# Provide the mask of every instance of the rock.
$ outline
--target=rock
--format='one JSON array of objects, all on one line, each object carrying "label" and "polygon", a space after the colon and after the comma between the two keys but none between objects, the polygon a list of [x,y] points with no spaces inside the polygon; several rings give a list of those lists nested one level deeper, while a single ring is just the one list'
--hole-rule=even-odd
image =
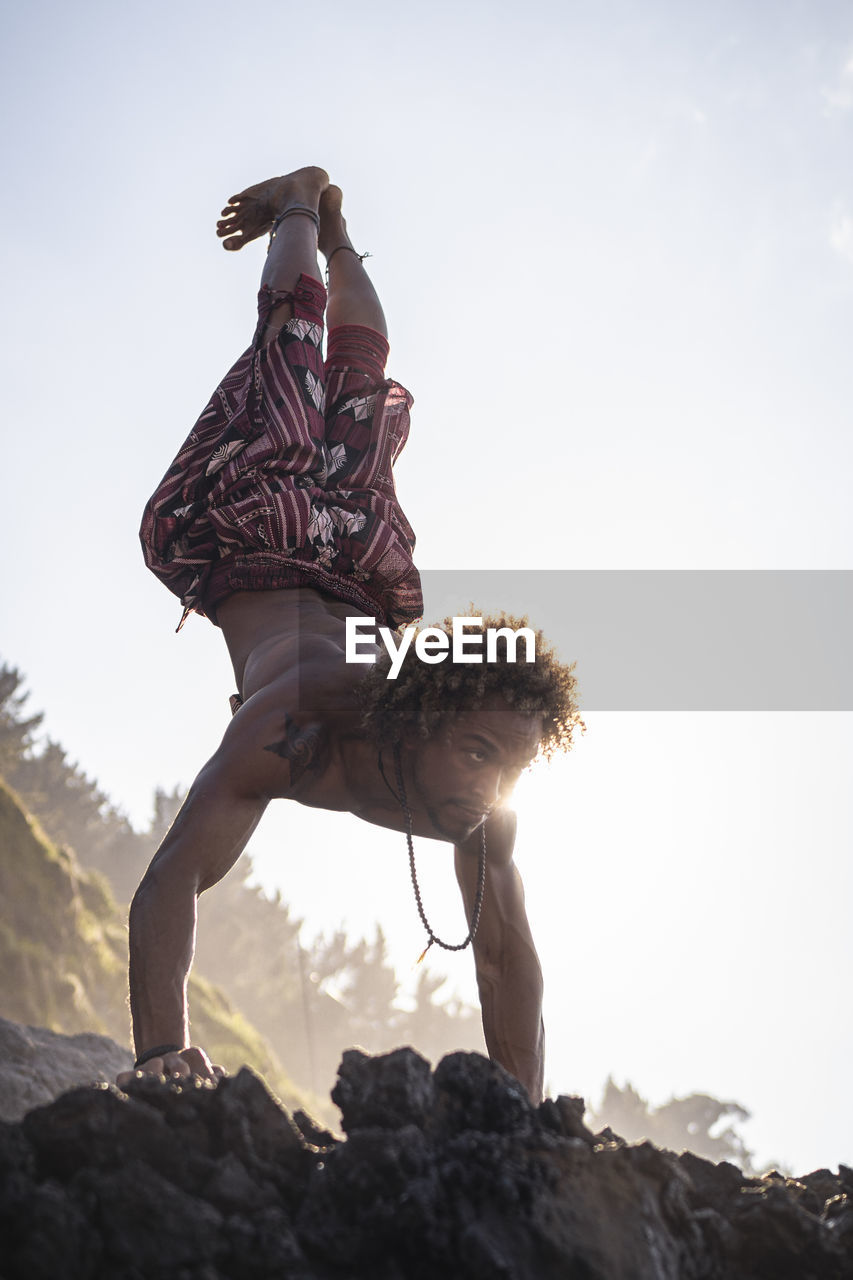
[{"label": "rock", "polygon": [[539,1122],[545,1129],[549,1128],[565,1137],[579,1138],[592,1148],[598,1140],[584,1124],[585,1103],[583,1098],[561,1095],[556,1100],[546,1099],[540,1105],[537,1113]]},{"label": "rock", "polygon": [[848,1280],[853,1273],[853,1212],[850,1171],[819,1170],[800,1178],[747,1178],[735,1167],[591,1133],[583,1126],[583,1100],[563,1097],[534,1109],[514,1078],[478,1054],[451,1054],[435,1069],[410,1048],[373,1058],[357,1050],[345,1053],[334,1095],[341,1106],[346,1139],[339,1139],[301,1113],[296,1122],[249,1069],[219,1082],[135,1078],[123,1092],[107,1084],[76,1088],[12,1124],[0,1124],[0,1268],[4,1280],[383,1280],[567,1280]]},{"label": "rock", "polygon": [[473,1130],[484,1133],[511,1133],[520,1135],[529,1133],[534,1125],[535,1113],[525,1090],[514,1077],[497,1064],[476,1053],[458,1052],[446,1056],[435,1071],[436,1107],[432,1124],[448,1134]]},{"label": "rock", "polygon": [[122,1048],[108,1037],[90,1033],[62,1035],[43,1028],[25,1026],[0,1018],[0,1119],[7,1121],[19,1120],[32,1108],[49,1102],[73,1086],[101,1081],[112,1081],[121,1072],[133,1068],[133,1057],[129,1049]]},{"label": "rock", "polygon": [[355,1047],[344,1054],[338,1070],[338,1082],[332,1090],[332,1102],[341,1109],[341,1123],[344,1133],[355,1133],[355,1129],[400,1129],[409,1124],[423,1124],[432,1109],[434,1094],[432,1070],[427,1059],[408,1047],[373,1058]]},{"label": "rock", "polygon": [[377,1058],[371,1058],[361,1050],[352,1049],[345,1052],[339,1070],[338,1080],[331,1094],[332,1100],[341,1110],[343,1131],[348,1134],[365,1127],[396,1129],[412,1124],[423,1124],[432,1107],[434,1096],[434,1086],[429,1062],[411,1049],[401,1049]]},{"label": "rock", "polygon": [[297,1109],[293,1114],[293,1121],[308,1145],[316,1148],[320,1151],[331,1148],[337,1141],[335,1134],[319,1125],[315,1120],[302,1109]]}]

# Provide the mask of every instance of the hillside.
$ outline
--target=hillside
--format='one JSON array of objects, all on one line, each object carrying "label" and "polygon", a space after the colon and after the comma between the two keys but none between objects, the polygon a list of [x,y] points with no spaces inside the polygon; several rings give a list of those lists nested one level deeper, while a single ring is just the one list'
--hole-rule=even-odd
[{"label": "hillside", "polygon": [[[72,851],[57,846],[46,837],[37,820],[25,812],[15,794],[0,781],[0,1017],[66,1034],[93,1032],[109,1036],[121,1046],[130,1046],[130,1023],[127,1002],[127,926],[103,875],[82,869]],[[189,981],[194,1035],[229,1072],[249,1061],[287,1105],[305,1106],[307,1096],[296,1088],[266,1040],[230,1002],[219,987],[194,974]]]}]

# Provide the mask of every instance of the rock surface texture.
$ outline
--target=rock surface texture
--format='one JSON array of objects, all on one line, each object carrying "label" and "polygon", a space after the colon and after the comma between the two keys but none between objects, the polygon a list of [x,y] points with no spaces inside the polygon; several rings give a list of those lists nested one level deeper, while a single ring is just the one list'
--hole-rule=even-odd
[{"label": "rock surface texture", "polygon": [[65,1035],[40,1027],[23,1026],[0,1017],[0,1121],[20,1120],[29,1110],[51,1101],[74,1085],[114,1080],[118,1073],[133,1068],[133,1055],[106,1036],[90,1033]]},{"label": "rock surface texture", "polygon": [[345,1054],[333,1097],[341,1109],[345,1140],[319,1129],[302,1113],[288,1114],[248,1068],[218,1084],[137,1078],[124,1093],[107,1084],[76,1088],[12,1124],[0,1124],[0,1275],[3,1280],[343,1280],[766,1280],[848,1280],[853,1274],[853,1170],[818,1171],[799,1179],[745,1177],[737,1168],[588,1132],[580,1099],[562,1097],[534,1109],[513,1079],[480,1055],[458,1053],[445,1058],[434,1071],[414,1050],[404,1049],[374,1059],[354,1050]]}]

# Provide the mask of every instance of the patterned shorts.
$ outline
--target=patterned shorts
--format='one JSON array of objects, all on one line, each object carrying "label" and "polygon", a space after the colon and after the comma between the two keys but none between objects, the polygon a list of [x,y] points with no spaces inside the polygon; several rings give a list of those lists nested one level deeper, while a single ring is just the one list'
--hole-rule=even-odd
[{"label": "patterned shorts", "polygon": [[[189,610],[215,619],[216,606],[232,592],[311,586],[356,606],[390,626],[411,622],[422,615],[420,580],[412,558],[415,538],[396,498],[391,466],[408,438],[410,395],[402,386],[383,377],[389,344],[378,332],[359,326],[340,326],[330,332],[325,363],[321,351],[326,293],[320,282],[302,275],[292,294],[260,290],[258,324],[253,344],[226,375],[146,507],[140,533],[146,563]],[[293,302],[293,317],[266,346],[261,340],[269,310],[285,299]]]}]

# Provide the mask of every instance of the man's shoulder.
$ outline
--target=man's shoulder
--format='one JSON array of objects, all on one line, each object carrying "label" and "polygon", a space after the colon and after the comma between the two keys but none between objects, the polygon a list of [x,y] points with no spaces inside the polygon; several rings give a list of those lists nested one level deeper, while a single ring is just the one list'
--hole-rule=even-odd
[{"label": "man's shoulder", "polygon": [[331,737],[328,726],[319,721],[308,720],[296,721],[285,708],[283,714],[283,730],[280,737],[276,734],[276,740],[265,745],[264,750],[274,754],[288,762],[290,769],[290,781],[292,786],[298,785],[309,772],[322,776],[327,770],[331,753]]},{"label": "man's shoulder", "polygon": [[324,663],[322,651],[298,664],[285,664],[278,670],[269,662],[261,686],[247,689],[247,696],[231,721],[223,743],[224,755],[237,770],[244,770],[250,760],[254,781],[261,780],[269,798],[294,798],[336,809],[344,805],[340,763],[340,743],[357,736],[360,729],[360,703],[351,679],[343,678],[335,664]]}]

